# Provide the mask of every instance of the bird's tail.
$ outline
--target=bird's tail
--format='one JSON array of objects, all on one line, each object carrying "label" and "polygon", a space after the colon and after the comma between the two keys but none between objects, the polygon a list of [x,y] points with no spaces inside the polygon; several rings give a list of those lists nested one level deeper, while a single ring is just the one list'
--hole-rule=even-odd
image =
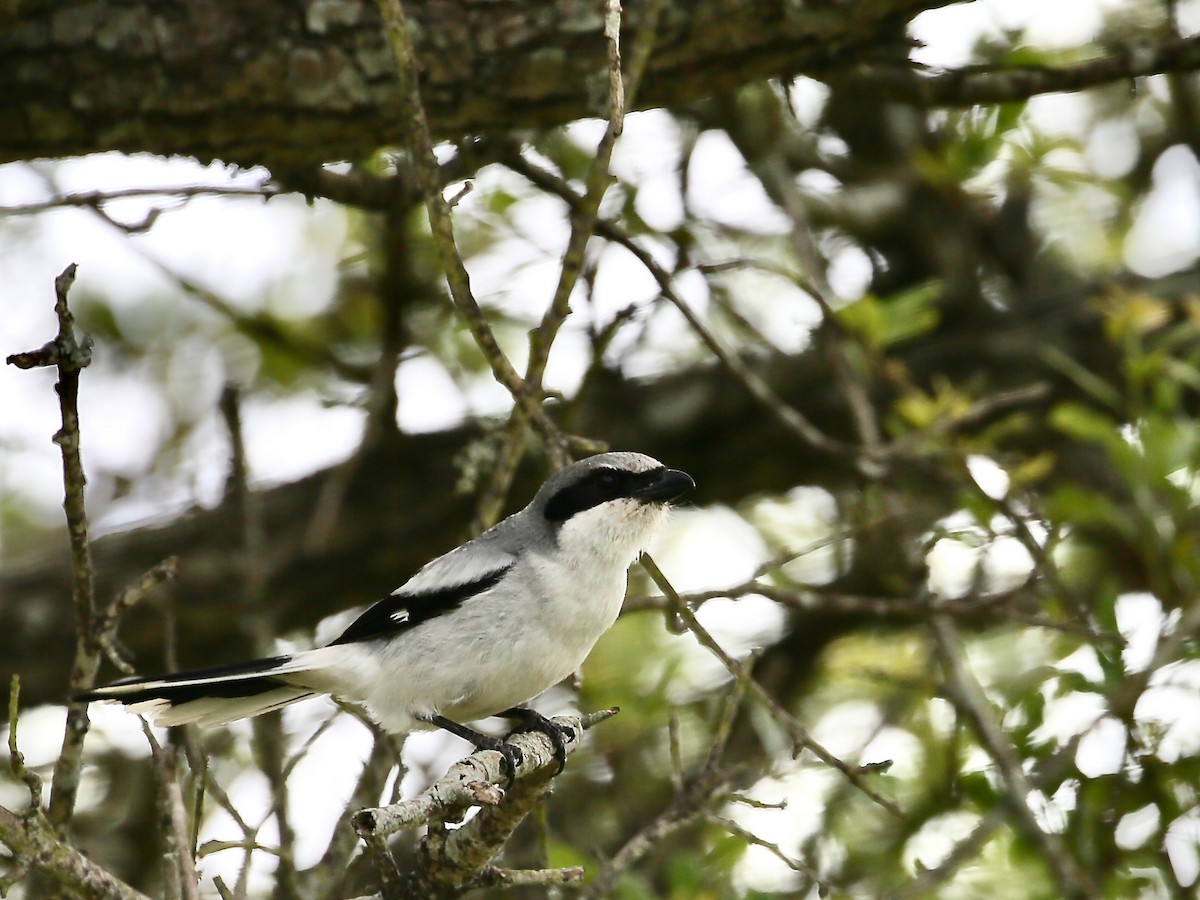
[{"label": "bird's tail", "polygon": [[83,701],[104,700],[122,703],[135,713],[148,715],[161,725],[170,726],[192,723],[217,725],[265,713],[315,695],[321,691],[304,686],[304,673],[323,668],[319,650],[300,654],[268,658],[235,665],[194,670],[156,677],[136,677],[123,679],[106,686],[78,694],[75,699]]}]

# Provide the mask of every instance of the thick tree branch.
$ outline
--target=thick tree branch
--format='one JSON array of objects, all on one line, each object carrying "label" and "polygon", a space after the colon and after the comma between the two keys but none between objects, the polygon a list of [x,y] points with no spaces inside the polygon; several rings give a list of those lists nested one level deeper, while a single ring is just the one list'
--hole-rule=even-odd
[{"label": "thick tree branch", "polygon": [[[364,158],[380,147],[401,144],[406,121],[396,93],[395,68],[374,3],[369,0],[253,0],[237,4],[215,4],[200,0],[149,2],[47,0],[20,4],[19,12],[0,15],[0,161],[65,156],[116,149],[306,170],[329,160]],[[408,5],[418,43],[423,93],[432,131],[439,136],[561,123],[603,112],[606,58],[601,6],[565,0],[539,3],[414,0]],[[854,48],[903,41],[903,21],[946,0],[883,0],[869,4],[793,3],[777,0],[676,2],[665,6],[659,54],[651,61],[638,105],[643,108],[687,102],[779,73],[854,59]],[[628,35],[640,30],[644,4],[630,4],[623,23]]]},{"label": "thick tree branch", "polygon": [[857,86],[881,97],[922,106],[963,106],[1020,101],[1042,94],[1077,91],[1162,73],[1193,72],[1200,68],[1200,35],[1150,46],[1137,45],[1121,48],[1107,55],[1072,65],[1054,66],[972,67],[935,74],[923,74],[912,66],[867,62],[856,64],[846,74]]},{"label": "thick tree branch", "polygon": [[34,812],[21,816],[0,806],[0,840],[17,859],[26,861],[29,867],[76,891],[79,895],[98,900],[150,900],[146,896],[113,876],[75,849],[61,842],[50,823],[40,813]]}]

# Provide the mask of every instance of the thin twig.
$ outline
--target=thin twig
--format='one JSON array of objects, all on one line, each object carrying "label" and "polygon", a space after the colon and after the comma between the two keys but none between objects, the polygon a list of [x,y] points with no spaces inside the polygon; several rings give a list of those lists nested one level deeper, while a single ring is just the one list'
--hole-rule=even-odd
[{"label": "thin twig", "polygon": [[605,36],[609,47],[610,103],[608,125],[596,151],[587,179],[585,191],[571,206],[571,231],[560,269],[559,280],[551,303],[538,327],[530,334],[530,356],[525,380],[533,389],[540,385],[553,340],[569,312],[569,299],[582,271],[585,247],[596,229],[601,201],[613,179],[609,170],[613,149],[622,131],[627,104],[633,103],[657,35],[658,18],[663,0],[651,0],[643,11],[644,17],[636,40],[629,77],[622,78],[620,44],[621,6],[619,0],[605,0]]},{"label": "thin twig", "polygon": [[733,731],[733,727],[752,676],[754,665],[757,661],[759,654],[753,653],[742,666],[744,678],[735,678],[730,690],[723,698],[706,764],[709,768],[715,768],[725,751]]},{"label": "thin twig", "polygon": [[[973,858],[986,845],[992,834],[1014,814],[1009,805],[993,806],[975,826],[969,834],[956,844],[947,855],[937,866],[920,872],[913,880],[894,892],[887,894],[888,900],[914,900],[928,896],[940,884],[950,879],[957,869]],[[1056,752],[1050,760],[1031,776],[1032,785],[1039,789],[1058,783],[1066,772],[1074,768],[1079,744],[1087,729],[1075,736]]]},{"label": "thin twig", "polygon": [[669,805],[632,835],[622,846],[596,873],[591,883],[579,895],[580,900],[597,900],[611,896],[619,879],[640,859],[671,835],[703,817],[710,806],[726,798],[730,791],[730,773],[706,767],[699,772],[678,791]]},{"label": "thin twig", "polygon": [[750,676],[742,664],[728,655],[682,600],[650,557],[644,554],[641,561],[653,581],[674,604],[673,612],[680,617],[701,645],[713,653],[736,680],[744,681],[748,690],[786,730],[798,749],[808,749],[821,761],[839,771],[856,787],[872,800],[898,818],[904,815],[896,802],[882,795],[869,784],[860,769],[843,761],[814,739],[809,732]]},{"label": "thin twig", "polygon": [[[76,647],[69,680],[70,697],[93,687],[102,654],[97,638],[94,575],[91,557],[85,499],[86,480],[82,463],[78,406],[80,371],[90,363],[92,342],[89,336],[76,337],[74,317],[68,306],[68,294],[76,276],[76,264],[70,264],[55,280],[55,310],[59,327],[57,336],[38,350],[9,356],[8,363],[23,368],[55,365],[58,369],[58,381],[54,389],[59,396],[62,426],[52,439],[60,447],[63,465],[64,503],[72,561],[72,594],[76,624]],[[54,769],[49,812],[50,821],[58,827],[71,819],[79,784],[83,745],[89,726],[86,703],[70,699],[62,747]]]},{"label": "thin twig", "polygon": [[67,207],[99,208],[110,202],[138,198],[170,198],[180,202],[200,196],[259,197],[266,199],[289,192],[278,186],[264,184],[260,186],[240,185],[202,185],[129,188],[113,190],[98,190],[62,193],[47,200],[9,206],[0,206],[0,217],[35,214]]},{"label": "thin twig", "polygon": [[[726,350],[707,326],[675,291],[672,276],[649,253],[614,223],[600,219],[597,224],[597,233],[627,249],[654,278],[663,297],[676,307],[702,342],[749,395],[801,441],[828,454],[857,458],[858,449],[825,434],[799,411],[783,402],[763,379],[734,354]],[[525,177],[536,186],[560,196],[574,208],[579,201],[578,194],[554,175],[527,161],[518,153],[510,153],[504,160],[507,166]]]},{"label": "thin twig", "polygon": [[172,747],[164,747],[159,744],[147,722],[141,719],[142,728],[151,749],[154,770],[158,784],[158,803],[161,820],[167,828],[163,837],[164,887],[180,900],[199,900],[199,881],[193,854],[193,839],[178,778],[176,749]]},{"label": "thin twig", "polygon": [[684,770],[680,724],[678,715],[673,709],[668,720],[668,740],[671,765],[671,778],[674,789],[678,792],[683,786]]},{"label": "thin twig", "polygon": [[1057,835],[1048,832],[1040,826],[1028,802],[1033,790],[1016,751],[1001,729],[979,685],[964,664],[964,650],[953,622],[947,616],[937,615],[932,619],[931,626],[946,680],[946,687],[951,700],[966,719],[977,739],[996,765],[1005,788],[1004,795],[1026,837],[1041,848],[1043,858],[1054,876],[1061,896],[1082,899],[1096,896],[1096,891],[1087,873],[1080,869]]},{"label": "thin twig", "polygon": [[395,433],[398,402],[396,379],[398,362],[411,341],[410,327],[405,317],[407,309],[406,295],[425,286],[415,284],[408,224],[416,199],[400,191],[394,203],[384,214],[383,235],[385,267],[373,298],[379,308],[381,323],[378,356],[364,402],[366,417],[358,447],[347,459],[331,468],[324,477],[301,544],[307,554],[325,553],[335,535],[346,497],[367,455],[390,433]]},{"label": "thin twig", "polygon": [[[680,594],[678,598],[694,611],[710,601],[718,599],[738,600],[751,596],[760,596],[800,612],[850,614],[886,619],[907,619],[924,624],[935,611],[966,622],[1014,622],[1078,637],[1094,643],[1121,644],[1125,641],[1119,634],[1102,632],[1076,622],[1056,620],[1045,615],[1026,611],[1015,606],[1019,601],[1030,607],[1043,601],[1041,595],[1024,586],[1014,590],[981,598],[967,598],[940,602],[932,597],[897,597],[848,594],[809,585],[792,587],[752,580],[726,589]],[[674,611],[674,600],[662,594],[633,596],[626,600],[622,614],[650,611]]]},{"label": "thin twig", "polygon": [[527,426],[524,415],[517,406],[510,415],[500,446],[495,455],[495,461],[489,481],[478,501],[476,518],[473,527],[474,533],[479,533],[498,521],[525,449],[527,438]]},{"label": "thin twig", "polygon": [[[205,797],[211,797],[214,801],[233,821],[247,839],[255,831],[245,820],[226,792],[216,779],[211,770],[206,753],[201,745],[194,727],[188,726],[181,729],[184,737],[183,744],[189,768],[204,787]],[[193,845],[195,842],[195,835],[193,835]]]},{"label": "thin twig", "polygon": [[[663,0],[653,0],[648,4],[635,42],[628,76],[622,74],[620,41],[621,7],[619,0],[606,0],[604,32],[608,48],[609,74],[609,119],[588,173],[585,190],[578,203],[571,207],[570,233],[560,266],[560,274],[553,297],[539,325],[530,332],[525,382],[528,392],[539,393],[552,345],[569,312],[569,301],[583,269],[586,246],[596,230],[601,202],[612,180],[609,168],[614,147],[623,130],[625,112],[634,101],[656,39],[658,19]],[[488,490],[480,500],[478,524],[485,526],[492,524],[498,516],[523,452],[526,423],[525,406],[517,405],[511,413],[503,446]],[[570,461],[564,446],[551,441],[546,447],[553,468],[561,468]]]},{"label": "thin twig", "polygon": [[134,581],[128,584],[110,600],[108,604],[97,613],[95,627],[96,637],[105,655],[114,666],[125,675],[132,675],[136,669],[119,648],[116,641],[117,629],[124,614],[162,584],[178,576],[178,557],[170,556],[149,569]]},{"label": "thin twig", "polygon": [[30,799],[30,811],[41,809],[43,786],[42,778],[26,767],[24,756],[18,748],[18,731],[20,680],[18,675],[14,674],[11,678],[8,711],[8,745],[10,770],[16,779],[26,785]]},{"label": "thin twig", "polygon": [[[882,430],[865,384],[856,374],[847,343],[856,343],[866,358],[871,358],[873,352],[858,337],[847,330],[833,308],[832,289],[828,281],[825,261],[819,250],[803,195],[780,146],[776,144],[764,150],[747,148],[746,155],[760,180],[792,223],[790,234],[794,252],[805,276],[792,278],[816,303],[820,310],[833,374],[845,398],[861,442],[865,459],[860,459],[860,467],[875,478],[880,477],[885,471],[878,461],[882,447]],[[790,119],[791,104],[776,92],[780,121]]]},{"label": "thin twig", "polygon": [[[250,489],[248,466],[241,420],[240,393],[228,385],[219,400],[230,440],[230,471],[226,484],[226,500],[232,504],[241,529],[240,563],[241,601],[245,612],[239,619],[257,653],[265,655],[272,649],[274,628],[266,601],[267,583],[270,574],[261,561],[266,557],[267,538],[260,498]],[[294,858],[295,832],[289,816],[289,786],[284,773],[285,738],[280,711],[255,717],[251,723],[253,733],[256,762],[269,783],[272,803],[269,815],[275,818],[279,835],[276,878],[282,897],[297,894]]]},{"label": "thin twig", "polygon": [[[280,323],[266,315],[248,316],[236,309],[233,305],[199,283],[185,276],[135,242],[129,242],[126,247],[174,282],[183,292],[216,312],[232,324],[235,329],[258,343],[271,346],[307,365],[325,366],[346,380],[355,383],[363,383],[369,381],[370,373],[366,368],[342,360],[325,345],[296,333],[287,333]],[[91,209],[99,220],[126,236],[131,232],[131,228],[112,218],[103,208],[103,203],[79,202],[78,207]],[[326,173],[320,177],[323,184],[335,176]],[[108,196],[124,195],[124,192],[114,192]],[[76,196],[85,198],[96,192]],[[205,188],[201,193],[213,193]],[[133,195],[138,189],[131,189]]]},{"label": "thin twig", "polygon": [[732,820],[714,813],[710,812],[704,815],[705,820],[721,828],[753,845],[766,849],[793,871],[807,875],[816,883],[825,887],[817,877],[814,869],[807,865],[791,858],[776,844],[768,841],[741,826]]},{"label": "thin twig", "polygon": [[562,438],[542,407],[538,396],[530,391],[499,346],[491,327],[473,295],[468,273],[456,243],[450,209],[442,193],[438,166],[419,88],[419,68],[403,4],[398,0],[379,0],[379,6],[390,45],[397,64],[399,113],[401,121],[405,123],[410,157],[429,217],[432,236],[445,272],[452,300],[497,379],[507,390],[548,444],[561,443]]},{"label": "thin twig", "polygon": [[[370,755],[363,765],[356,786],[341,815],[319,864],[302,873],[304,896],[334,900],[342,895],[341,887],[348,865],[358,846],[358,837],[353,827],[353,817],[359,810],[377,803],[382,795],[389,774],[401,758],[399,743],[372,723],[372,730],[375,739]],[[396,773],[396,784],[401,783],[404,771]]]}]

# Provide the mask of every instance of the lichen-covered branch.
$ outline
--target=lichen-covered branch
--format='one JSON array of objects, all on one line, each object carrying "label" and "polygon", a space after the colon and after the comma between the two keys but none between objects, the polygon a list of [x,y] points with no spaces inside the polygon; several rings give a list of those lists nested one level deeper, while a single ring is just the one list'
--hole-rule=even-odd
[{"label": "lichen-covered branch", "polygon": [[[496,786],[509,778],[503,758],[497,751],[480,750],[459,761],[432,785],[414,797],[392,806],[361,810],[353,819],[354,826],[361,836],[374,835],[387,837],[402,830],[419,827],[433,821],[444,821],[448,813],[477,805],[495,805],[503,800],[505,793]],[[521,751],[523,759],[515,771],[518,780],[555,765],[554,746],[547,736],[538,731],[512,735],[508,741]],[[617,710],[606,710],[584,716],[555,717],[554,722],[573,731],[574,737],[566,745],[568,755],[578,748],[584,731],[615,714]]]},{"label": "lichen-covered branch", "polygon": [[79,895],[98,900],[150,900],[146,896],[97,865],[80,852],[61,841],[50,823],[40,811],[32,810],[21,815],[0,806],[0,840],[11,852],[16,859],[22,861],[30,870],[39,872],[72,889]]},{"label": "lichen-covered branch", "polygon": [[[107,150],[190,155],[282,170],[312,170],[326,161],[365,158],[382,146],[402,145],[406,119],[397,98],[394,62],[372,0],[251,0],[233,5],[198,0],[101,0],[81,6],[68,0],[38,0],[0,9],[0,161],[74,155]],[[554,125],[602,112],[607,53],[601,4],[554,0],[534,4],[413,0],[406,5],[412,19],[431,130],[441,136]],[[758,79],[834,61],[847,62],[882,43],[902,43],[904,19],[948,0],[881,0],[868,4],[798,4],[781,0],[665,2],[660,55],[651,61],[638,107],[684,104]],[[646,4],[631,4],[622,19],[626,34],[638,33]]]},{"label": "lichen-covered branch", "polygon": [[[522,754],[512,789],[506,792],[498,786],[509,778],[501,754],[491,750],[477,751],[452,766],[445,775],[416,796],[391,806],[360,810],[352,822],[379,865],[385,882],[383,896],[390,897],[388,883],[394,863],[385,843],[387,837],[402,830],[430,825],[429,833],[418,843],[417,868],[398,876],[402,883],[393,890],[397,896],[443,897],[456,896],[468,888],[486,883],[514,883],[514,877],[531,884],[537,877],[531,873],[501,875],[489,865],[520,822],[551,789],[547,772],[558,764],[550,738],[538,731],[513,735],[508,739]],[[615,714],[614,709],[583,716],[560,716],[553,720],[573,734],[566,744],[568,755],[580,746],[584,731]],[[462,827],[449,832],[437,826],[459,820],[471,806],[482,806],[481,812]],[[559,883],[566,877],[560,870],[550,870],[537,883]]]}]

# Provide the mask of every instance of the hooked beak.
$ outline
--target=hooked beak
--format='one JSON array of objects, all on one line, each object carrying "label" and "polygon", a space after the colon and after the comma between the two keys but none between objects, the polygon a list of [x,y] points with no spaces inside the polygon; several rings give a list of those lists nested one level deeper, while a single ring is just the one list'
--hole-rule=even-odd
[{"label": "hooked beak", "polygon": [[661,469],[653,481],[636,491],[635,497],[642,502],[650,503],[657,502],[668,502],[676,499],[685,493],[695,488],[695,483],[691,476],[681,470],[667,469]]}]

